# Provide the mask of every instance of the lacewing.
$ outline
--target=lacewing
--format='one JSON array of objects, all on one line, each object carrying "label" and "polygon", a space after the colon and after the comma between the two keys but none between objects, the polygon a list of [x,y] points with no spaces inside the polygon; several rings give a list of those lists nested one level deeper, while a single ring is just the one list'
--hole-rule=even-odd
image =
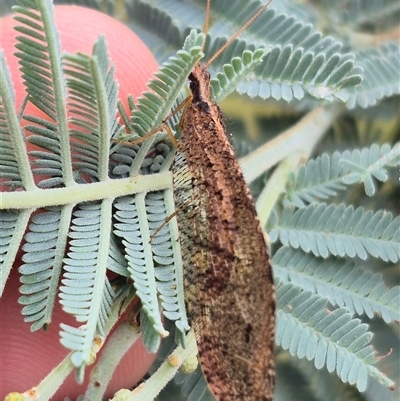
[{"label": "lacewing", "polygon": [[[192,97],[186,104],[181,121],[182,136],[179,142],[173,166],[174,193],[183,259],[186,300],[192,328],[195,332],[201,367],[209,387],[216,399],[226,401],[272,401],[274,385],[274,361],[275,295],[272,274],[263,230],[260,224],[253,200],[234,152],[228,140],[224,120],[219,107],[210,100],[210,76],[206,67],[197,65],[189,76]],[[232,40],[248,26],[268,6],[269,2],[234,36]],[[210,0],[207,4],[208,14]]]}]

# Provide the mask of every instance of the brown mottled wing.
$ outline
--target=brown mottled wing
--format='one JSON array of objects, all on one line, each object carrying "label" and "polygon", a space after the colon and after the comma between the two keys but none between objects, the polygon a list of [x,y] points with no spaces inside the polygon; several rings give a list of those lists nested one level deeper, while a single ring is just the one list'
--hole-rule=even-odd
[{"label": "brown mottled wing", "polygon": [[238,162],[225,134],[225,128],[219,109],[215,104],[201,101],[191,103],[185,111],[181,124],[183,133],[173,167],[175,200],[178,211],[177,216],[183,256],[186,296],[191,323],[196,335],[202,369],[211,390],[218,400],[229,401],[272,401],[274,382],[274,353],[275,299],[272,275],[265,240],[250,192],[245,182]]}]

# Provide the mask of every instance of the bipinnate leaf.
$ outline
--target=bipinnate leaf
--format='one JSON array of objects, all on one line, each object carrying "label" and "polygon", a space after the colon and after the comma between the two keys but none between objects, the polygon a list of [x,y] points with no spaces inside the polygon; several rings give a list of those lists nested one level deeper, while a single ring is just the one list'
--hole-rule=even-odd
[{"label": "bipinnate leaf", "polygon": [[328,257],[329,255],[340,256],[358,257],[365,261],[369,255],[394,263],[400,259],[400,250],[398,246],[400,239],[400,217],[395,217],[390,213],[383,211],[374,212],[369,210],[365,211],[362,207],[356,208],[342,204],[338,206],[322,204],[313,204],[297,209],[288,206],[284,211],[280,221],[270,234],[271,241],[275,242],[278,238],[285,245],[289,244],[296,249],[300,248],[305,252],[311,252],[316,256]]}]

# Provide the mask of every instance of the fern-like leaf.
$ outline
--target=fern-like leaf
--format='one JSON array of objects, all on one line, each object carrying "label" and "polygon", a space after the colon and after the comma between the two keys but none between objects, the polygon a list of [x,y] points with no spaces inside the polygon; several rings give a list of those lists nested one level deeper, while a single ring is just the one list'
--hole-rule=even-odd
[{"label": "fern-like leaf", "polygon": [[388,144],[380,146],[373,144],[370,148],[356,149],[352,151],[335,152],[329,157],[326,153],[314,160],[310,160],[306,165],[300,167],[296,174],[292,173],[289,179],[287,197],[284,201],[285,205],[293,204],[298,207],[301,207],[308,203],[313,203],[336,195],[338,191],[343,190],[349,185],[362,182],[366,191],[367,195],[372,196],[376,191],[374,182],[374,178],[384,183],[388,178],[388,174],[386,168],[399,164],[400,152],[399,143],[392,147]]},{"label": "fern-like leaf", "polygon": [[24,119],[35,125],[27,125],[26,130],[31,133],[27,140],[28,142],[41,148],[43,150],[29,152],[29,155],[35,159],[31,162],[33,174],[37,175],[43,175],[48,177],[41,180],[38,184],[39,187],[45,189],[59,186],[64,184],[65,180],[63,173],[62,163],[63,157],[61,149],[57,124],[32,116],[24,116]]},{"label": "fern-like leaf", "polygon": [[347,96],[342,88],[357,86],[362,80],[361,69],[356,67],[354,54],[343,52],[341,43],[330,37],[324,37],[313,29],[311,24],[305,24],[294,17],[286,15],[277,11],[272,8],[265,12],[265,16],[256,21],[253,26],[249,28],[249,35],[253,31],[264,38],[265,43],[273,43],[273,46],[261,67],[256,72],[262,78],[259,82],[257,91],[253,82],[247,84],[243,83],[238,89],[239,93],[246,93],[252,96],[257,95],[264,99],[272,97],[277,100],[282,99],[289,101],[294,98],[299,100],[303,98],[305,93],[309,93],[313,97],[330,101],[336,97],[342,100],[346,100]]},{"label": "fern-like leaf", "polygon": [[189,74],[194,66],[203,55],[201,51],[201,47],[204,41],[204,34],[192,31],[186,39],[182,50],[178,51],[176,56],[171,57],[166,63],[160,67],[160,71],[156,75],[158,79],[150,81],[149,86],[156,94],[149,92],[143,93],[143,97],[139,99],[136,110],[133,113],[133,127],[137,135],[142,136],[147,134],[160,126],[170,111],[176,98],[177,98],[181,89],[186,81]]},{"label": "fern-like leaf", "polygon": [[180,332],[180,337],[183,342],[185,335],[189,328],[185,310],[183,287],[183,268],[180,262],[179,253],[181,248],[177,245],[178,231],[175,222],[159,230],[166,220],[173,212],[174,206],[172,190],[171,191],[149,193],[145,200],[150,232],[152,235],[156,234],[152,240],[152,245],[153,259],[157,265],[155,273],[157,288],[164,312],[165,316],[172,321],[175,321],[177,327]]},{"label": "fern-like leaf", "polygon": [[[269,86],[260,86],[258,95],[263,98],[272,97],[277,100],[282,99],[288,101],[294,99],[301,100],[304,96],[305,92],[316,98],[331,101],[336,97],[344,101],[348,99],[343,89],[349,86],[352,87],[358,85],[362,80],[361,69],[355,67],[355,59],[354,55],[332,52],[332,48],[339,51],[342,47],[331,38],[327,38],[324,42],[311,47],[310,51],[305,51],[302,47],[294,49],[292,43],[288,44],[283,47],[277,46],[272,49],[261,73],[263,80],[270,82]],[[250,94],[248,89],[240,87],[238,91]],[[313,52],[318,48],[317,55]]]},{"label": "fern-like leaf", "polygon": [[231,63],[223,65],[223,72],[218,73],[215,79],[211,80],[213,92],[213,101],[218,104],[219,103],[232,92],[234,91],[242,79],[244,78],[262,62],[262,59],[265,55],[264,50],[260,49],[254,52],[244,51],[241,58],[237,57],[233,58]]},{"label": "fern-like leaf", "polygon": [[[115,215],[118,222],[115,225],[115,234],[123,239],[123,244],[125,248],[126,258],[128,262],[128,270],[133,281],[137,294],[141,300],[143,310],[146,314],[146,322],[150,322],[145,327],[152,327],[154,332],[164,337],[169,334],[164,328],[161,320],[156,288],[154,263],[152,257],[149,231],[145,232],[142,228],[148,226],[141,221],[146,216],[145,199],[145,195],[141,194],[133,198],[128,197],[122,198],[118,198],[115,203],[117,211]],[[153,350],[157,349],[159,344],[148,338],[154,338],[154,334],[147,334],[143,333],[144,342],[148,349]]]},{"label": "fern-like leaf", "polygon": [[20,125],[20,122],[15,110],[15,97],[10,74],[3,52],[1,50],[0,55],[0,69],[2,73],[0,79],[0,150],[0,172],[1,186],[7,187],[14,190],[23,189],[34,189],[35,187],[30,167],[25,144],[25,138]]},{"label": "fern-like leaf", "polygon": [[105,336],[105,331],[109,318],[111,314],[113,305],[117,295],[114,291],[108,279],[106,279],[104,283],[104,288],[100,308],[98,321],[96,331],[100,336]]},{"label": "fern-like leaf", "polygon": [[25,306],[22,310],[25,322],[32,322],[31,331],[37,330],[50,323],[56,297],[58,284],[59,282],[63,260],[63,253],[66,247],[68,230],[71,217],[72,207],[64,207],[46,211],[41,211],[33,217],[32,221],[29,227],[29,231],[25,236],[26,243],[22,246],[25,253],[22,258],[24,263],[20,266],[19,270],[21,274],[21,284],[20,291],[23,295],[19,298],[19,302]]},{"label": "fern-like leaf", "polygon": [[30,218],[33,210],[29,209],[20,212],[0,210],[0,296],[2,295],[5,287],[5,285],[19,249]]},{"label": "fern-like leaf", "polygon": [[373,377],[389,386],[394,384],[373,366],[376,361],[373,347],[369,344],[373,334],[367,331],[368,326],[357,319],[353,319],[346,309],[340,308],[330,311],[326,310],[327,299],[317,295],[313,295],[308,291],[302,291],[301,288],[289,283],[277,286],[278,310],[278,316],[276,332],[276,342],[293,355],[310,360],[314,360],[314,364],[317,369],[324,367],[330,372],[335,371],[341,380],[346,383],[355,384],[360,391],[365,391],[367,384],[367,376]]},{"label": "fern-like leaf", "polygon": [[[234,42],[210,67],[211,73],[220,70],[224,64],[230,64],[233,57],[240,55],[246,50],[254,51],[255,46],[263,46],[268,54],[261,66],[255,69],[255,73],[243,80],[237,89],[241,93],[246,93],[252,97],[259,96],[264,99],[271,97],[288,100],[295,99],[302,99],[307,93],[314,97],[331,100],[335,97],[345,101],[349,97],[345,88],[358,85],[361,81],[361,68],[355,65],[355,54],[343,50],[343,44],[331,37],[325,37],[314,29],[312,24],[303,22],[287,14],[285,8],[273,3],[241,36],[241,39]],[[153,16],[161,22],[170,21],[170,26],[159,25],[153,33],[165,44],[160,50],[153,37],[143,32],[142,37],[151,47],[153,43],[162,60],[165,53],[177,39],[187,32],[187,27],[202,27],[204,20],[199,13],[199,7],[204,8],[197,0],[192,0],[176,5],[157,0],[149,4],[140,0],[135,0],[132,8],[137,12],[131,14],[133,18],[137,18],[139,10],[144,13],[144,17],[148,24],[154,25]],[[218,23],[210,25],[210,36],[206,42],[205,54],[212,55],[226,43],[227,38],[234,34],[255,12],[260,4],[256,2],[244,3],[240,1],[222,0],[212,4],[212,13]],[[179,21],[174,17],[180,13]]]},{"label": "fern-like leaf", "polygon": [[110,246],[108,258],[107,268],[111,271],[123,277],[129,277],[129,273],[127,267],[127,262],[117,240],[116,236],[111,232],[110,241]]},{"label": "fern-like leaf", "polygon": [[[5,61],[3,52],[0,52],[0,140],[0,185],[3,189],[22,190],[20,189],[31,190],[36,189],[30,167],[25,144],[23,132],[20,126],[19,119],[15,111],[15,100],[9,71]],[[0,296],[2,295],[6,281],[10,272],[25,231],[31,214],[33,210],[25,210],[20,212],[6,211],[1,211],[0,218],[0,234],[1,238],[0,259]]]},{"label": "fern-like leaf", "polygon": [[[167,335],[160,318],[159,299],[165,316],[176,323],[182,341],[189,326],[187,322],[184,303],[182,275],[180,263],[172,262],[179,260],[179,248],[176,241],[177,231],[175,226],[173,241],[170,231],[171,224],[165,226],[157,232],[173,209],[172,195],[170,190],[166,196],[163,192],[136,196],[135,199],[127,198],[118,198],[115,204],[117,209],[116,218],[118,222],[115,226],[115,233],[122,238],[126,251],[129,271],[138,295],[142,301],[143,309],[146,313],[144,328],[142,332],[145,344],[151,350],[157,350],[159,343],[159,336]],[[148,220],[149,231],[143,230],[146,225],[140,222],[144,217]],[[158,336],[158,341],[155,341],[154,331]],[[152,233],[157,234],[150,240]],[[149,330],[153,326],[153,333]],[[168,198],[169,202],[165,203]]]},{"label": "fern-like leaf", "polygon": [[[171,57],[168,61],[161,66],[159,72],[155,74],[157,79],[151,80],[148,86],[154,92],[145,92],[138,100],[136,107],[132,112],[132,122],[129,126],[129,136],[120,136],[118,139],[132,142],[150,133],[154,132],[162,126],[165,118],[169,113],[190,73],[194,66],[203,55],[201,48],[204,39],[204,35],[192,31],[185,42],[182,50],[178,51],[176,56]],[[157,135],[150,135],[148,139],[141,144],[134,161],[131,165],[130,170],[130,176],[136,175],[139,172],[143,159],[149,152],[152,145],[157,139]],[[116,152],[119,146],[117,145],[112,153]]]},{"label": "fern-like leaf", "polygon": [[[21,71],[23,75],[24,82],[30,95],[30,100],[40,109],[54,120],[58,120],[58,112],[56,102],[60,100],[65,100],[66,96],[63,75],[61,68],[61,53],[59,43],[57,40],[58,36],[54,22],[49,17],[51,11],[46,2],[40,0],[36,1],[23,0],[19,2],[22,5],[14,7],[14,11],[19,14],[15,18],[20,24],[14,28],[24,36],[17,36],[18,42],[15,47],[20,51],[15,54],[21,59]],[[61,80],[56,86],[50,78],[56,76]],[[59,92],[60,98],[56,100],[57,95],[56,92]],[[29,58],[25,57],[26,54],[31,56]],[[32,96],[34,91],[37,96]]]},{"label": "fern-like leaf", "polygon": [[[73,178],[71,160],[66,103],[66,88],[61,59],[61,46],[52,15],[52,6],[48,1],[42,0],[29,1],[23,0],[20,6],[15,6],[14,11],[18,14],[15,18],[19,24],[14,28],[23,35],[17,37],[16,48],[20,51],[15,54],[20,58],[22,76],[30,101],[58,124],[47,124],[43,120],[38,133],[26,126],[26,130],[41,135],[41,142],[52,143],[52,153],[63,160],[64,164],[61,170],[58,160],[55,174],[51,161],[51,157],[43,163],[44,174],[58,177],[61,173],[62,178],[52,180],[41,185],[45,187],[57,185],[63,182],[66,185],[73,185]],[[42,131],[43,127],[50,130],[46,132]],[[39,168],[36,173],[42,174]]]},{"label": "fern-like leaf", "polygon": [[272,259],[275,274],[284,282],[290,281],[299,286],[304,290],[308,290],[327,298],[331,304],[346,308],[352,313],[356,313],[360,315],[364,313],[371,319],[376,315],[380,316],[385,322],[400,321],[400,287],[387,288],[382,280],[382,276],[356,266],[354,262],[347,262],[342,259],[333,259],[324,260],[286,246],[279,249]]},{"label": "fern-like leaf", "polygon": [[[165,334],[161,313],[173,321],[178,339],[181,343],[188,328],[184,307],[180,251],[175,218],[154,234],[174,212],[171,180],[168,171],[174,154],[165,134],[154,135],[168,114],[191,70],[202,56],[203,35],[192,31],[182,50],[162,67],[157,79],[150,84],[150,89],[136,105],[130,102],[132,117],[120,113],[131,143],[116,143],[123,128],[116,120],[116,89],[104,42],[99,39],[92,56],[67,56],[62,59],[48,0],[23,0],[19,9],[19,54],[30,99],[49,116],[50,121],[26,115],[31,143],[41,147],[30,154],[35,159],[30,161],[36,174],[47,175],[39,186],[50,190],[37,190],[34,185],[18,117],[14,111],[11,81],[1,72],[0,144],[7,150],[0,158],[4,186],[19,191],[5,194],[7,209],[0,212],[0,279],[12,264],[33,209],[27,207],[21,212],[10,202],[22,193],[39,208],[27,230],[24,261],[21,271],[23,312],[35,330],[49,322],[63,255],[68,248],[61,290],[62,305],[84,325],[77,327],[62,325],[62,343],[73,351],[73,362],[81,374],[86,363],[92,359],[92,341],[98,335],[106,334],[117,319],[125,295],[131,301],[136,293],[141,299],[141,333],[148,349],[156,351]],[[315,366],[338,374],[343,382],[354,383],[364,390],[367,376],[375,377],[389,388],[393,384],[371,366],[375,361],[367,327],[349,314],[381,315],[385,322],[399,319],[397,288],[387,289],[379,276],[340,259],[322,260],[320,256],[336,255],[365,258],[369,255],[396,262],[399,258],[399,219],[386,212],[375,213],[344,206],[306,205],[332,196],[349,185],[362,182],[368,195],[375,193],[375,181],[388,182],[387,168],[396,164],[398,148],[385,146],[321,156],[295,177],[280,222],[271,233],[272,239],[312,252],[315,256],[284,247],[273,260],[276,276],[287,284],[278,285],[278,342],[293,355],[313,361]],[[339,39],[323,36],[314,27],[322,5],[281,1],[273,4],[214,64],[217,71],[222,64],[224,72],[214,80],[218,101],[240,81],[239,90],[249,95],[286,100],[303,99],[300,106],[316,105],[316,99],[348,101],[347,107],[370,105],[397,92],[393,63],[398,62],[398,45],[384,44],[375,51],[355,49],[339,29],[330,31]],[[170,1],[133,0],[130,4],[143,24],[138,29],[163,56],[178,45],[189,28],[203,26],[204,0]],[[259,8],[259,1],[222,0],[213,3],[211,23],[206,48],[211,55]],[[205,393],[206,384],[194,376],[185,382],[183,394],[198,401]],[[107,281],[106,268],[121,275],[118,287]],[[241,79],[260,61],[264,53],[270,53],[246,80]],[[348,0],[341,0],[339,10],[349,9]],[[374,28],[371,7],[365,16]],[[333,311],[327,309],[327,301],[340,307]],[[354,24],[363,27],[361,12]],[[355,0],[356,7],[365,5],[367,0]],[[378,63],[382,71],[373,70]]]},{"label": "fern-like leaf", "polygon": [[100,313],[106,288],[106,270],[111,228],[112,204],[111,200],[105,200],[100,204],[96,203],[81,205],[74,211],[74,217],[69,236],[73,239],[86,240],[72,246],[64,263],[65,273],[62,282],[60,297],[62,306],[66,312],[74,315],[78,322],[85,323],[85,327],[75,328],[64,325],[61,335],[62,344],[73,351],[72,360],[75,366],[79,367],[90,362],[92,342],[97,328],[102,327],[100,320]]},{"label": "fern-like leaf", "polygon": [[349,160],[348,153],[343,156],[339,163],[345,170],[347,174],[343,178],[343,183],[350,184],[362,182],[364,185],[365,191],[368,196],[372,196],[376,192],[374,181],[374,179],[384,182],[389,178],[385,167],[399,165],[400,163],[400,144],[398,143],[392,149],[387,145],[383,145],[381,148],[376,145],[372,145],[370,149],[354,150],[351,154],[351,159]]},{"label": "fern-like leaf", "polygon": [[360,50],[356,55],[359,64],[363,69],[363,75],[364,79],[361,85],[354,91],[350,91],[349,100],[347,104],[348,109],[358,106],[365,108],[375,105],[381,98],[392,96],[400,93],[398,70],[398,66],[400,63],[400,47],[398,43],[389,43],[383,44],[378,48],[374,48],[365,50]]},{"label": "fern-like leaf", "polygon": [[400,250],[398,246],[400,239],[400,217],[393,218],[392,214],[382,211],[375,212],[367,211],[360,207],[355,210],[352,206],[338,205],[327,205],[323,203],[318,205],[313,204],[297,209],[289,207],[284,210],[278,226],[271,231],[270,236],[272,243],[278,239],[285,245],[289,244],[295,248],[300,248],[306,252],[311,252],[316,256],[326,257],[330,254],[337,256],[359,257],[365,260],[369,254],[385,261],[397,262],[400,257]]},{"label": "fern-like leaf", "polygon": [[[104,38],[100,38],[94,46],[92,57],[81,55],[68,55],[64,57],[65,72],[68,78],[67,85],[70,90],[69,95],[70,122],[77,128],[71,129],[71,136],[79,140],[71,145],[74,152],[73,156],[76,161],[74,165],[80,172],[81,176],[86,174],[95,180],[103,180],[108,178],[108,168],[110,138],[121,130],[116,121],[117,97],[118,88],[114,76],[114,68],[109,68],[110,62],[107,56],[107,50]],[[101,102],[102,99],[108,99],[105,103]],[[100,160],[104,163],[99,164]]]},{"label": "fern-like leaf", "polygon": [[340,168],[339,163],[341,156],[340,152],[335,152],[330,158],[326,153],[314,160],[309,160],[305,166],[301,166],[296,173],[290,173],[287,193],[287,197],[284,201],[285,206],[292,204],[298,207],[302,207],[310,203],[315,203],[319,200],[324,200],[337,194],[337,192],[346,188],[341,179],[341,175],[343,175],[343,169]]}]

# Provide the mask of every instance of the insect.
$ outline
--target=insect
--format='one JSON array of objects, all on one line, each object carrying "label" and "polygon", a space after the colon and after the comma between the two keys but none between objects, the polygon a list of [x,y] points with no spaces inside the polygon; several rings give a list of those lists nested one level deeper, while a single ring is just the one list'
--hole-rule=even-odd
[{"label": "insect", "polygon": [[[275,299],[273,281],[265,239],[250,192],[245,182],[240,166],[226,135],[226,127],[219,107],[210,100],[210,76],[206,68],[197,65],[189,76],[192,97],[186,104],[180,123],[182,132],[173,166],[174,193],[183,259],[186,298],[191,324],[196,336],[201,367],[209,387],[216,398],[222,401],[272,401],[274,381],[274,360],[273,356],[275,313]],[[267,7],[268,3],[249,22],[246,27]],[[209,0],[206,7],[209,13],[210,4]]]}]

